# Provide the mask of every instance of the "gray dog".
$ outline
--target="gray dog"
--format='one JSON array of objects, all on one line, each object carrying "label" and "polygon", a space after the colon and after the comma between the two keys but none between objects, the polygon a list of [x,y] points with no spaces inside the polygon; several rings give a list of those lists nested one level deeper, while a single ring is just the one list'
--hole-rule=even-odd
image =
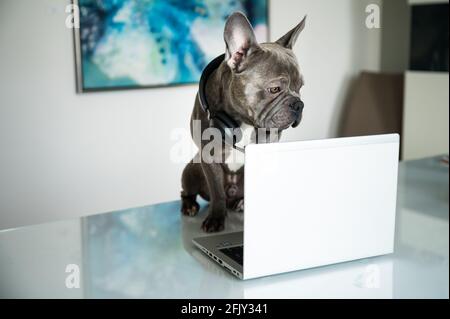
[{"label": "gray dog", "polygon": [[[242,134],[239,146],[243,147],[250,143],[254,143],[260,130],[281,131],[290,127],[295,127],[301,122],[303,106],[299,91],[304,83],[292,47],[305,25],[305,18],[295,27],[274,43],[257,43],[253,30],[248,20],[242,13],[236,12],[231,15],[226,22],[224,33],[226,51],[224,60],[210,76],[206,84],[205,94],[211,112],[224,112],[239,124]],[[202,155],[202,149],[207,141],[196,142],[200,150],[196,157],[197,161],[194,160],[187,164],[182,175],[182,213],[193,217],[199,212],[199,205],[196,200],[197,195],[210,202],[208,214],[202,225],[203,231],[212,232],[223,230],[227,210],[243,211],[244,179],[243,154],[228,144],[223,144],[221,154],[209,154],[207,161]],[[201,107],[198,94],[191,117],[191,135],[194,122],[201,124],[201,131],[210,127],[209,114]],[[269,141],[278,141],[280,134],[273,138]]]}]

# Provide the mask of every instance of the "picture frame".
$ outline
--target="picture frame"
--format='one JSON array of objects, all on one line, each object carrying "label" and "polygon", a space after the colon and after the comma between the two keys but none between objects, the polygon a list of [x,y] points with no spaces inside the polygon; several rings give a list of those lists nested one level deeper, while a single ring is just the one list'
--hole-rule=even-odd
[{"label": "picture frame", "polygon": [[76,73],[76,93],[118,90],[152,88],[186,85],[197,83],[206,64],[216,56],[224,52],[223,29],[227,17],[235,11],[243,11],[253,25],[258,42],[268,41],[269,27],[268,10],[269,0],[212,0],[188,1],[184,0],[168,1],[157,0],[140,2],[132,0],[113,1],[73,0],[75,18],[79,23],[79,28],[74,28],[75,69]]}]

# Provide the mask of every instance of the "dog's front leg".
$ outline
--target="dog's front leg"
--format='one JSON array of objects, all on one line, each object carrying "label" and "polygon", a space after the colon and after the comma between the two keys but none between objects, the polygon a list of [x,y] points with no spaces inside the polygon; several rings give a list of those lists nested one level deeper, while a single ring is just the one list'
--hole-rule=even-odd
[{"label": "dog's front leg", "polygon": [[209,191],[210,200],[210,204],[208,212],[208,215],[202,224],[202,229],[206,232],[216,232],[224,229],[224,224],[227,211],[226,208],[226,196],[224,188],[224,173],[221,164],[215,163],[201,163],[202,167]]}]

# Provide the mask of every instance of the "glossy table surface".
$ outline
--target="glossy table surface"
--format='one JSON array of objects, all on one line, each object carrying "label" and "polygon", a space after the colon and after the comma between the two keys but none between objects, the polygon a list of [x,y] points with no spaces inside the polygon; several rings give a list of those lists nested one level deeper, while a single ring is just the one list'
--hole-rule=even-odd
[{"label": "glossy table surface", "polygon": [[[435,158],[400,163],[395,249],[394,254],[250,280],[242,281],[229,274],[193,246],[190,239],[203,234],[200,225],[205,215],[205,202],[199,215],[195,217],[184,217],[180,216],[178,201],[124,210],[75,219],[0,231],[0,298],[449,298],[449,206],[448,167]],[[241,230],[244,214],[230,212],[225,231]]]}]

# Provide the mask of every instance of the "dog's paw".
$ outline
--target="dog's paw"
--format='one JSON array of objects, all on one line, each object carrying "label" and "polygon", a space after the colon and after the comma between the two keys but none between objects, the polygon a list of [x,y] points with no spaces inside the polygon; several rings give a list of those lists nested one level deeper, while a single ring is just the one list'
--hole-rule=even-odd
[{"label": "dog's paw", "polygon": [[244,211],[244,200],[243,198],[239,200],[238,200],[234,205],[232,209],[232,210],[236,212],[243,213]]},{"label": "dog's paw", "polygon": [[183,215],[194,217],[192,216],[196,216],[200,209],[200,206],[195,199],[186,198],[182,198],[181,211]]},{"label": "dog's paw", "polygon": [[225,217],[213,217],[209,216],[203,221],[202,226],[202,228],[204,231],[209,233],[214,232],[222,231],[224,229],[225,221]]}]

